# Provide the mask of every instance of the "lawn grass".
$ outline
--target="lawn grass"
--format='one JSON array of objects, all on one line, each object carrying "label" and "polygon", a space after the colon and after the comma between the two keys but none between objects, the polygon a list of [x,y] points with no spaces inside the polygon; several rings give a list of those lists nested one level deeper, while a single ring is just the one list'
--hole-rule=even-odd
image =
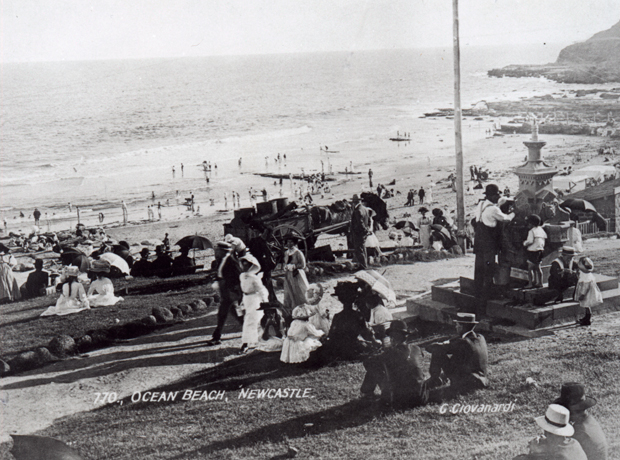
[{"label": "lawn grass", "polygon": [[204,274],[195,274],[167,279],[149,278],[138,278],[131,280],[114,280],[116,294],[121,296],[125,299],[114,306],[93,308],[76,315],[42,317],[38,316],[49,306],[55,304],[58,295],[42,297],[8,304],[0,306],[2,313],[0,317],[0,340],[2,344],[1,357],[5,360],[21,352],[41,346],[46,346],[52,338],[62,334],[69,335],[76,338],[84,335],[90,330],[103,329],[141,319],[151,314],[152,308],[156,306],[168,308],[200,299],[214,292],[206,283]]},{"label": "lawn grass", "polygon": [[[364,373],[361,362],[340,363],[318,368],[280,364],[277,354],[260,353],[236,358],[155,391],[180,391],[177,401],[133,403],[129,400],[63,419],[39,433],[73,443],[87,459],[192,459],[197,458],[234,459],[281,458],[291,445],[300,450],[299,458],[372,458],[469,459],[487,460],[508,459],[526,451],[527,441],[540,433],[532,418],[545,413],[546,406],[558,396],[561,383],[567,381],[584,381],[599,403],[591,410],[601,424],[611,445],[611,458],[620,458],[620,430],[616,410],[620,403],[620,351],[617,344],[620,333],[617,329],[594,330],[573,328],[558,331],[555,335],[522,341],[496,340],[489,344],[491,388],[449,402],[449,409],[454,404],[503,404],[514,402],[514,410],[506,413],[440,414],[440,404],[394,413],[382,411],[378,404],[359,400],[359,389]],[[267,389],[308,388],[313,398],[257,400],[239,399],[241,389]],[[181,401],[181,395],[188,390],[224,391],[228,401]],[[526,377],[535,378],[537,386],[526,386]],[[620,322],[620,313],[612,313],[608,318]]]}]

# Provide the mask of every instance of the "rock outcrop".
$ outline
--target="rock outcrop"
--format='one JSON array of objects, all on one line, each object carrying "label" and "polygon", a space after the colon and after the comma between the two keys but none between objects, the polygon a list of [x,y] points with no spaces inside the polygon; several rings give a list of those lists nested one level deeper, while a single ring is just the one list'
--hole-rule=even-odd
[{"label": "rock outcrop", "polygon": [[493,69],[488,72],[488,76],[503,77],[544,77],[561,83],[579,83],[592,84],[608,82],[620,82],[620,21],[609,29],[598,33],[585,41],[568,46],[561,51],[556,62],[545,65],[512,65],[499,69]]}]

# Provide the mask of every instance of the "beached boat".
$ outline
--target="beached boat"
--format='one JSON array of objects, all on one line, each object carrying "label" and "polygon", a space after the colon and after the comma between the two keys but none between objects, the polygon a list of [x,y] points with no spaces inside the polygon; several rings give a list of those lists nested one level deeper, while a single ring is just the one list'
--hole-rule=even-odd
[{"label": "beached boat", "polygon": [[394,138],[390,138],[389,140],[397,142],[410,141],[411,141],[411,138],[407,138],[398,137]]}]

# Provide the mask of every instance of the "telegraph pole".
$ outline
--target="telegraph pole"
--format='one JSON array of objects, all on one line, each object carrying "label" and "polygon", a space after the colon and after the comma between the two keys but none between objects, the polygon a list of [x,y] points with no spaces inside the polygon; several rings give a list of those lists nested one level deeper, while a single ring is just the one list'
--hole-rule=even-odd
[{"label": "telegraph pole", "polygon": [[[454,66],[454,115],[455,137],[456,166],[457,222],[458,233],[463,234],[465,227],[464,185],[464,171],[462,141],[462,131],[461,122],[462,116],[460,90],[460,54],[459,31],[458,6],[458,0],[453,0],[453,44]],[[465,249],[464,238],[458,237],[459,243],[463,250]]]}]

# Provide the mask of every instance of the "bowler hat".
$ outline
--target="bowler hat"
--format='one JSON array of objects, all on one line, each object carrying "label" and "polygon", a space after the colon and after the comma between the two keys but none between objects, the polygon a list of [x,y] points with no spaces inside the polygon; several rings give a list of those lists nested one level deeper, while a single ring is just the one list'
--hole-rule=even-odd
[{"label": "bowler hat", "polygon": [[575,255],[576,252],[574,248],[569,246],[563,246],[561,250],[562,254],[569,255]]},{"label": "bowler hat", "polygon": [[554,404],[558,404],[563,406],[572,411],[582,411],[588,409],[596,404],[596,400],[593,398],[585,395],[585,385],[580,383],[572,382],[562,384],[560,397],[554,401]]},{"label": "bowler hat", "polygon": [[484,194],[488,196],[495,196],[500,195],[499,187],[495,184],[487,184],[485,188],[485,190]]},{"label": "bowler hat", "polygon": [[571,437],[574,433],[574,427],[569,423],[570,413],[566,407],[556,404],[552,404],[547,408],[546,415],[535,418],[536,423],[544,430],[550,433],[560,436]]},{"label": "bowler hat", "polygon": [[351,201],[355,203],[355,202],[359,202],[360,200],[359,196],[356,194],[355,193],[352,197]]}]

